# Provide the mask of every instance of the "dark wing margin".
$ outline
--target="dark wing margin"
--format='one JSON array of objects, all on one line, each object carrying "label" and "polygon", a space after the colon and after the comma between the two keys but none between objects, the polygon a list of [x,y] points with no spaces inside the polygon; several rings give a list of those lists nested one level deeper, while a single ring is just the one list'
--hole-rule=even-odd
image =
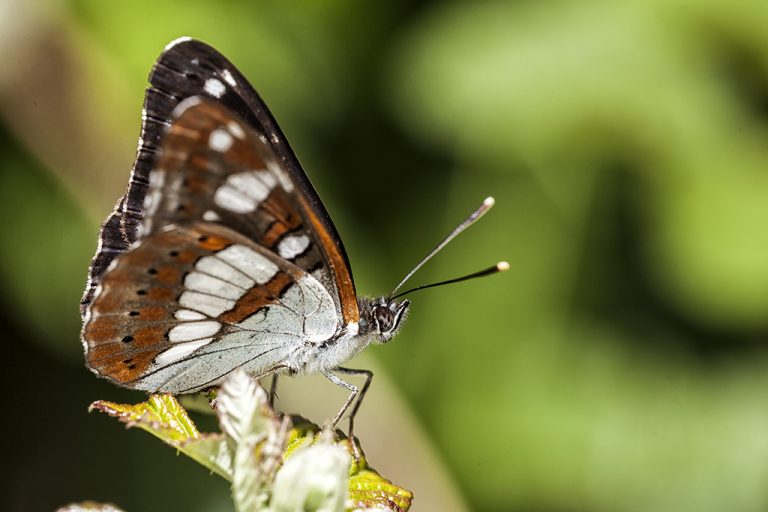
[{"label": "dark wing margin", "polygon": [[337,291],[345,323],[357,321],[358,315],[355,289],[347,255],[334,224],[279,127],[263,101],[247,80],[229,60],[209,45],[189,38],[181,38],[169,44],[156,62],[149,76],[150,87],[146,90],[142,121],[142,127],[136,159],[131,174],[127,191],[102,226],[97,251],[90,265],[88,282],[81,303],[81,314],[84,318],[102,276],[114,258],[129,248],[139,236],[138,229],[144,217],[144,201],[149,185],[149,175],[156,162],[158,149],[179,103],[192,96],[201,96],[213,99],[237,114],[257,132],[272,149],[300,193],[309,222],[317,233],[329,264],[338,281]]}]

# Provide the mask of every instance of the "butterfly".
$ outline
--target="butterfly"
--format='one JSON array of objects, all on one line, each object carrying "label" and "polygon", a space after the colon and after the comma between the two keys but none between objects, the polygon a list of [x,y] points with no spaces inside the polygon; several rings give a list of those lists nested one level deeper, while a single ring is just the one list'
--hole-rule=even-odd
[{"label": "butterfly", "polygon": [[[190,393],[213,387],[238,368],[257,378],[273,375],[283,374],[321,374],[351,394],[328,425],[333,427],[350,408],[350,438],[355,414],[372,378],[372,372],[340,366],[372,343],[385,343],[395,335],[408,314],[410,302],[395,292],[427,259],[494,204],[490,198],[410,272],[390,295],[377,298],[358,297],[344,246],[325,208],[264,102],[234,65],[210,45],[184,37],[169,44],[153,66],[145,98],[141,136],[127,190],[102,225],[81,305],[83,324],[81,336],[88,369],[120,386],[149,392]],[[507,268],[503,262],[481,272],[416,289],[488,274]],[[356,387],[338,375],[363,375],[365,384]]]}]

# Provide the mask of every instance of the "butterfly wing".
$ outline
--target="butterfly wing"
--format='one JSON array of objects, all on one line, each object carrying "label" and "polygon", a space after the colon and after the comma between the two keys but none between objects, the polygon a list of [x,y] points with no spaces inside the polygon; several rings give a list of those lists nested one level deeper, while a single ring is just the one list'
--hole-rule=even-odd
[{"label": "butterfly wing", "polygon": [[[89,368],[123,386],[151,391],[188,392],[210,386],[236,367],[259,375],[300,360],[303,347],[356,333],[359,316],[353,282],[341,242],[309,182],[262,103],[234,67],[218,67],[218,74],[231,88],[230,95],[251,109],[243,95],[260,107],[249,122],[231,109],[223,91],[177,100],[167,122],[162,123],[162,134],[152,135],[161,115],[171,104],[167,94],[154,86],[171,73],[169,64],[184,61],[178,56],[167,58],[180,45],[189,65],[211,72],[203,56],[219,59],[218,66],[232,66],[222,56],[203,44],[188,40],[165,51],[152,73],[153,87],[148,90],[142,140],[128,191],[104,225],[83,302],[84,324],[82,336]],[[273,124],[267,127],[259,121],[259,115]]]},{"label": "butterfly wing", "polygon": [[297,266],[267,250],[231,229],[213,223],[195,222],[160,230],[140,239],[132,250],[120,256],[102,278],[99,292],[93,300],[83,332],[88,367],[122,386],[143,390],[185,393],[209,387],[237,367],[260,376],[280,367],[309,341],[329,339],[337,332],[338,324],[334,303],[328,291],[315,279]]},{"label": "butterfly wing", "polygon": [[106,269],[115,257],[124,252],[141,236],[142,225],[146,217],[145,200],[149,190],[152,172],[157,166],[158,154],[173,118],[173,113],[184,100],[192,97],[207,98],[234,114],[261,139],[271,163],[293,188],[289,193],[301,203],[298,212],[303,222],[312,232],[322,256],[323,268],[305,268],[318,274],[325,286],[330,290],[338,311],[346,325],[356,323],[359,318],[355,289],[347,256],[340,238],[327,212],[270,112],[255,90],[231,62],[213,48],[199,41],[184,38],[169,44],[154,66],[149,78],[151,86],[146,92],[141,135],[136,161],[132,170],[128,190],[102,226],[97,252],[93,259],[89,272],[89,280],[81,304],[81,312],[84,316]]}]

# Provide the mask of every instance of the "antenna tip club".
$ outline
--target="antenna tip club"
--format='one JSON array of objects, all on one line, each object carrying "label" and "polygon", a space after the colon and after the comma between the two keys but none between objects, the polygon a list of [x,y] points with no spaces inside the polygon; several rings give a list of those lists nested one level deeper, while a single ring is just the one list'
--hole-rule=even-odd
[{"label": "antenna tip club", "polygon": [[495,204],[495,200],[493,197],[489,196],[490,197],[485,198],[483,202],[483,205],[488,208],[494,205]]},{"label": "antenna tip club", "polygon": [[501,272],[501,271],[505,271],[509,270],[510,266],[508,262],[504,261],[500,262],[496,264],[496,269]]}]

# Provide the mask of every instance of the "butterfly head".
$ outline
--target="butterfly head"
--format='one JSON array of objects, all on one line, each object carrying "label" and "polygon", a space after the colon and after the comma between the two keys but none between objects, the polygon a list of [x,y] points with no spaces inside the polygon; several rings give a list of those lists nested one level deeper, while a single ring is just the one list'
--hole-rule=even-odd
[{"label": "butterfly head", "polygon": [[370,332],[373,336],[375,340],[381,343],[386,343],[397,333],[402,323],[406,318],[410,304],[409,300],[394,300],[384,297],[376,299],[370,300],[363,309]]}]

